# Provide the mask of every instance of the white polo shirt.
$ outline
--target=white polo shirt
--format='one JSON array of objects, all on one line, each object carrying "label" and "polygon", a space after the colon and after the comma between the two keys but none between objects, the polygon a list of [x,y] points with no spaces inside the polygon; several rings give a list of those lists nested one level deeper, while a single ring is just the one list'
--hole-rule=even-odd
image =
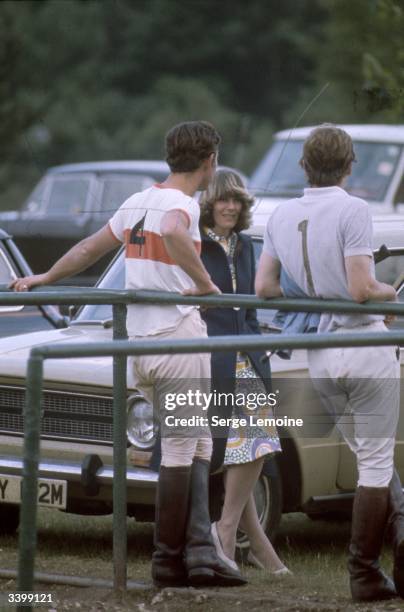
[{"label": "white polo shirt", "polygon": [[[162,217],[169,211],[178,209],[185,213],[189,221],[188,230],[193,240],[196,251],[200,254],[201,244],[199,228],[199,219],[200,211],[198,203],[191,197],[176,189],[163,188],[159,185],[155,185],[145,190],[135,194],[125,201],[109,221],[109,226],[114,237],[125,244],[125,260],[126,288],[137,290],[143,289],[160,291],[181,292],[194,286],[192,279],[171,259],[166,250],[160,229]],[[147,336],[176,329],[182,318],[194,310],[195,306],[139,304],[133,304],[128,307],[127,327],[129,336]]]},{"label": "white polo shirt", "polygon": [[[345,256],[366,255],[371,258],[372,273],[374,277],[374,263],[372,253],[372,220],[368,204],[364,200],[350,195],[340,187],[305,188],[303,197],[290,200],[280,205],[269,218],[264,237],[264,251],[280,261],[286,272],[308,296],[326,299],[343,299],[352,300],[348,287],[345,266]],[[383,315],[359,315],[323,313],[320,320],[319,332],[333,331],[341,327],[355,327],[383,319]]]}]

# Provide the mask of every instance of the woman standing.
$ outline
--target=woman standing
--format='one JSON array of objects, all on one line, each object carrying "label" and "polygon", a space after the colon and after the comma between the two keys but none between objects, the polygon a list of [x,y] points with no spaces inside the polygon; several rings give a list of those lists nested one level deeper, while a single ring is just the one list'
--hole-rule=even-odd
[{"label": "woman standing", "polygon": [[[240,429],[223,428],[213,431],[214,443],[212,462],[212,472],[224,466],[225,496],[221,519],[212,525],[212,532],[219,556],[232,567],[237,567],[234,560],[237,528],[242,528],[250,540],[249,563],[276,574],[290,573],[278,557],[260,524],[254,500],[253,491],[262,469],[265,457],[281,450],[277,429],[261,428],[253,426]],[[248,228],[250,223],[250,208],[253,201],[246,190],[240,177],[235,172],[224,170],[218,172],[201,198],[201,212],[202,260],[212,279],[223,293],[254,293],[255,261],[252,240],[240,231]],[[269,366],[260,362],[264,352],[250,351],[246,353],[226,352],[216,352],[212,354],[212,387],[217,393],[267,393],[271,391]],[[231,308],[207,308],[201,314],[207,325],[208,335],[256,334],[260,332],[255,309]],[[210,417],[214,414],[226,418],[248,416],[252,412],[245,406],[222,405],[211,408]],[[269,416],[270,407],[265,407],[265,416]]]}]

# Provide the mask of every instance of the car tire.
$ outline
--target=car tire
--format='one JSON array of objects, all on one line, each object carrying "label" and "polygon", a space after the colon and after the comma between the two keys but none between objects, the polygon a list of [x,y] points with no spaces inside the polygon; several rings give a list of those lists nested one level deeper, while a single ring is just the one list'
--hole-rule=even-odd
[{"label": "car tire", "polygon": [[[269,539],[273,541],[280,523],[282,512],[282,486],[280,474],[275,459],[265,462],[259,479],[254,490],[255,499],[260,522]],[[241,530],[238,530],[237,537],[237,548],[242,557],[244,551],[249,548],[249,543],[247,535]]]},{"label": "car tire", "polygon": [[11,535],[15,533],[19,525],[19,521],[20,509],[19,505],[13,504],[0,504],[0,535]]}]

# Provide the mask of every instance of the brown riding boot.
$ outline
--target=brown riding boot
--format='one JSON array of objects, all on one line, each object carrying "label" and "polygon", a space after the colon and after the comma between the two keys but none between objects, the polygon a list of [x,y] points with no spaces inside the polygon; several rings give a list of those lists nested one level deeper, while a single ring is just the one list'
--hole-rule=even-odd
[{"label": "brown riding boot", "polygon": [[187,575],[183,560],[184,547],[188,512],[191,471],[191,466],[171,467],[161,466],[157,490],[155,528],[154,537],[155,551],[152,557],[152,576],[154,584],[159,588],[187,586]]},{"label": "brown riding boot", "polygon": [[389,500],[389,488],[364,487],[360,486],[356,491],[353,508],[351,540],[349,548],[348,567],[350,574],[350,583],[352,598],[356,601],[373,601],[389,599],[398,596],[391,580],[381,570],[379,564],[379,556],[381,551],[387,519]]},{"label": "brown riding boot", "polygon": [[208,488],[210,462],[200,459],[194,459],[192,467],[189,516],[186,535],[185,560],[188,576],[188,581],[191,586],[238,586],[246,584],[247,580],[243,578],[239,571],[232,569],[218,558],[211,534],[211,525],[209,511]]},{"label": "brown riding boot", "polygon": [[404,599],[404,496],[401,483],[400,478],[396,470],[394,470],[392,479],[389,486],[389,508],[388,527],[391,534],[392,540],[394,560],[394,565],[393,576],[396,589],[400,597]]}]

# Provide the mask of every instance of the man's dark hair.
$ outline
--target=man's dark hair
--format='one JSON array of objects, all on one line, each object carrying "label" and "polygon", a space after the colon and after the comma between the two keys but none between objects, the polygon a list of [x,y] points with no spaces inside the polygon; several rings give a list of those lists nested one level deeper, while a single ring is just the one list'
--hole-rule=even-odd
[{"label": "man's dark hair", "polygon": [[166,136],[166,160],[172,172],[192,172],[198,169],[203,161],[208,158],[210,154],[217,152],[221,140],[220,136],[214,127],[210,123],[203,121],[192,121],[179,124],[170,129]]},{"label": "man's dark hair", "polygon": [[341,181],[349,172],[351,164],[355,160],[355,156],[351,137],[345,131],[330,124],[324,124],[313,130],[305,140],[303,150],[303,154],[300,164],[304,169],[307,175],[309,184],[321,187],[338,185]]}]

